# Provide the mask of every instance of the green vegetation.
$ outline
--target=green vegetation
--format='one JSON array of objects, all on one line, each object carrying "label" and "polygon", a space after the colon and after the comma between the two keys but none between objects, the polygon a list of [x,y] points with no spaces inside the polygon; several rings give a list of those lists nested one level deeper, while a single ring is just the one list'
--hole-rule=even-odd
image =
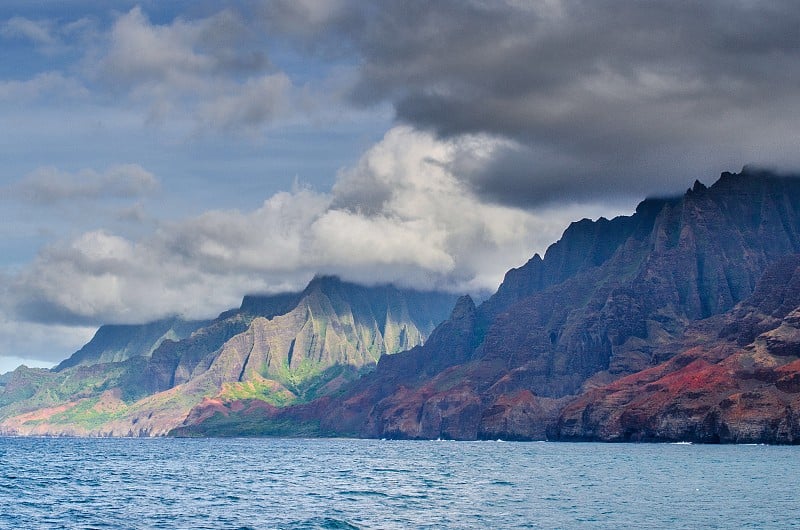
[{"label": "green vegetation", "polygon": [[48,370],[43,369],[29,368],[25,366],[21,366],[12,373],[0,397],[0,407],[32,398],[41,388],[46,386],[58,377]]},{"label": "green vegetation", "polygon": [[52,416],[46,422],[58,425],[73,425],[82,427],[89,430],[101,427],[105,423],[122,418],[128,410],[123,404],[120,408],[110,408],[104,407],[100,397],[94,397],[85,399],[79,402],[73,407]]},{"label": "green vegetation", "polygon": [[285,361],[280,364],[277,370],[277,380],[287,387],[290,391],[296,395],[302,395],[302,388],[306,382],[318,376],[322,371],[319,364],[311,361],[307,359],[303,359],[294,369],[290,368],[288,362]]},{"label": "green vegetation", "polygon": [[[287,363],[283,363],[278,369],[275,379],[294,395],[296,399],[290,404],[310,402],[317,398],[330,393],[329,383],[339,378],[344,383],[354,380],[364,373],[374,369],[374,364],[358,368],[351,365],[337,364],[326,368],[317,363],[305,359],[294,369],[290,369]],[[282,403],[286,405],[291,403]]]},{"label": "green vegetation", "polygon": [[229,401],[236,400],[257,399],[278,407],[290,405],[296,401],[296,396],[289,391],[277,382],[264,379],[259,380],[253,380],[245,382],[229,383],[224,384],[223,389],[218,396]]},{"label": "green vegetation", "polygon": [[[192,408],[206,398],[219,398],[224,402],[257,400],[279,408],[311,401],[322,396],[341,393],[351,381],[373,368],[386,347],[392,352],[408,341],[407,332],[412,329],[413,341],[423,336],[417,329],[430,329],[449,312],[453,296],[400,291],[392,287],[363,287],[320,276],[301,293],[245,297],[241,309],[230,310],[211,322],[187,322],[171,319],[143,325],[104,325],[89,343],[53,371],[25,368],[0,376],[0,420],[22,433],[28,425],[37,427],[37,432],[64,433],[111,433],[125,435],[130,426],[143,425],[143,434],[180,424]],[[298,426],[271,421],[268,425],[252,426],[253,431],[276,435],[324,436],[314,424]],[[163,344],[164,339],[179,339]]]},{"label": "green vegetation", "polygon": [[53,389],[58,400],[68,400],[77,397],[88,397],[100,394],[106,390],[117,387],[122,374],[121,363],[111,363],[113,364],[95,365],[89,369],[82,367],[72,370],[68,370],[61,373],[63,377],[59,385]]},{"label": "green vegetation", "polygon": [[244,418],[236,414],[225,415],[221,413],[217,413],[199,426],[186,428],[177,428],[170,432],[169,436],[206,436],[239,437],[262,436],[289,437],[334,437],[343,434],[326,430],[321,428],[319,421],[302,421],[295,419],[288,419],[253,417]]},{"label": "green vegetation", "polygon": [[85,398],[97,397],[108,389],[117,387],[123,370],[122,363],[111,363],[109,364],[100,364],[89,367],[82,366],[60,372],[54,372],[49,370],[20,367],[13,373],[13,377],[0,397],[0,418],[9,417],[39,409],[56,406]]},{"label": "green vegetation", "polygon": [[283,407],[295,404],[309,402],[323,395],[328,395],[332,391],[328,386],[333,380],[340,379],[344,383],[354,380],[361,374],[371,370],[373,366],[366,367],[359,370],[351,366],[338,364],[323,370],[309,361],[304,360],[295,370],[290,370],[286,364],[281,366],[278,377],[255,379],[243,382],[225,383],[222,390],[217,396],[227,401],[256,399],[270,404],[277,407]]}]

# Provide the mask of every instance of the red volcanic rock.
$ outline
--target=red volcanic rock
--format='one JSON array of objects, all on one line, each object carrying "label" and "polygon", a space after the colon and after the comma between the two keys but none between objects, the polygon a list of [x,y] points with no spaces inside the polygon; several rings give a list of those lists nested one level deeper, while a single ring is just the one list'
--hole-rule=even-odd
[{"label": "red volcanic rock", "polygon": [[[428,379],[398,388],[385,385],[374,395],[376,405],[370,410],[364,435],[428,437],[451,436],[458,432],[460,437],[544,438],[547,430],[559,437],[610,439],[672,439],[685,436],[713,441],[715,432],[712,402],[721,391],[720,401],[740,388],[740,371],[715,365],[759,335],[767,354],[791,356],[796,329],[780,323],[791,303],[800,304],[795,258],[781,259],[800,251],[800,182],[745,171],[740,175],[727,174],[711,188],[696,186],[680,200],[644,202],[633,217],[573,224],[541,260],[535,257],[523,267],[510,272],[496,295],[477,309],[473,334],[479,341],[473,355],[465,358],[460,347],[428,343],[412,355],[402,354],[381,365],[371,379],[403,380],[404,374],[428,372]],[[431,393],[431,386],[455,367],[441,367],[441,359],[460,358],[458,390]],[[673,407],[674,417],[663,417],[644,434],[635,430],[660,407]],[[557,422],[559,408],[584,392],[576,401]],[[757,281],[771,264],[777,264],[757,290]],[[754,303],[736,308],[735,304],[753,294]],[[575,409],[586,415],[580,422],[567,413]],[[765,374],[755,369],[746,376],[756,381]],[[742,401],[755,407],[750,393]]]},{"label": "red volcanic rock", "polygon": [[474,439],[478,436],[475,427],[478,423],[483,407],[480,397],[476,393],[470,386],[464,385],[432,396],[424,402],[419,419],[420,431],[423,437],[429,438],[437,437],[449,439]]},{"label": "red volcanic rock", "polygon": [[[751,344],[730,351],[735,343],[694,348],[664,363],[586,393],[569,403],[550,432],[554,438],[568,440],[633,441],[669,441],[680,440],[701,442],[800,443],[800,321],[797,310],[793,310],[772,329],[759,334]],[[725,321],[749,314],[751,324],[772,321],[752,303],[761,303],[760,310],[771,308],[762,298],[754,297],[725,315]],[[762,292],[767,289],[778,291],[792,289],[790,282],[781,286],[773,284],[759,286]],[[800,275],[800,259],[796,258],[794,275]],[[737,333],[728,338],[736,340],[742,327],[736,327]],[[729,322],[722,325],[724,331],[732,329]],[[759,313],[765,318],[759,319],[753,316]],[[767,277],[767,283],[775,280]]]},{"label": "red volcanic rock", "polygon": [[554,421],[562,405],[559,400],[538,397],[528,390],[521,390],[510,394],[501,394],[483,413],[479,428],[478,437],[482,439],[527,440],[540,440],[545,438],[548,425]]},{"label": "red volcanic rock", "polygon": [[372,431],[385,437],[405,439],[413,439],[426,438],[422,433],[422,428],[418,419],[424,403],[431,395],[424,391],[414,391],[401,386],[388,398],[381,401],[374,408],[375,412],[372,416],[377,423],[368,427]]},{"label": "red volcanic rock", "polygon": [[204,398],[201,403],[193,408],[186,420],[188,422],[192,424],[200,423],[206,420],[216,414],[228,415],[229,410],[220,399]]}]

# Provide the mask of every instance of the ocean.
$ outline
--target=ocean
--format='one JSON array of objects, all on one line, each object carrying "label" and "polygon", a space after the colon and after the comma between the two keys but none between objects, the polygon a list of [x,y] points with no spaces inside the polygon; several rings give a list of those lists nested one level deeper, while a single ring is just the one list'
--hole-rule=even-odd
[{"label": "ocean", "polygon": [[320,529],[625,528],[800,528],[800,447],[663,444],[530,443],[317,439],[122,439],[0,438],[0,528],[21,529],[52,528]]}]

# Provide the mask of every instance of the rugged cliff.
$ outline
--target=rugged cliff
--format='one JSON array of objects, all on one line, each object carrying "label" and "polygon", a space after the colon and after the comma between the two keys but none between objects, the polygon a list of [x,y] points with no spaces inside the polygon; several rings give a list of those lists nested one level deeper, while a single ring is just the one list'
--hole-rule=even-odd
[{"label": "rugged cliff", "polygon": [[574,222],[544,254],[509,272],[496,294],[477,307],[471,298],[400,290],[393,287],[362,287],[326,277],[316,278],[302,293],[246,297],[241,306],[208,323],[165,321],[138,328],[103,327],[92,342],[53,371],[21,368],[0,382],[0,430],[21,434],[204,435],[336,435],[405,438],[605,440],[799,443],[800,431],[800,180],[748,168],[737,174],[726,173],[710,188],[697,181],[682,197],[642,201],[632,216]]},{"label": "rugged cliff", "polygon": [[[750,298],[768,267],[800,251],[800,180],[746,168],[739,174],[726,173],[709,189],[698,181],[681,198],[643,201],[632,216],[573,223],[546,253],[509,272],[495,295],[478,307],[463,299],[449,320],[438,327],[425,345],[380,361],[375,372],[349,385],[340,396],[286,409],[265,409],[246,401],[200,403],[177,434],[222,434],[236,432],[245,423],[253,434],[290,433],[292,425],[303,425],[303,432],[334,433],[376,437],[473,439],[480,438],[542,439],[548,436],[575,439],[682,439],[687,433],[676,428],[617,435],[601,434],[615,416],[615,406],[624,404],[616,390],[622,385],[634,395],[673,367],[701,367],[685,360],[697,357],[700,337],[705,341],[703,362],[717,370],[732,352],[729,342],[711,324],[725,319],[725,325],[749,336],[758,330],[778,335],[756,339],[749,351],[762,352],[756,341],[781,340],[786,353],[773,363],[776,372],[768,376],[788,388],[796,350],[792,342],[792,311],[800,302],[792,291],[786,294],[785,315],[772,316],[774,329],[748,328],[742,303]],[[770,411],[753,415],[753,421],[764,428],[761,435],[724,434],[718,429],[708,436],[691,436],[703,440],[794,440],[793,436],[771,436],[777,427],[767,424],[770,417],[793,418],[796,410],[791,399],[779,399],[767,392],[763,405]],[[592,416],[592,410],[603,400],[602,411]],[[743,353],[732,362],[750,362]],[[746,371],[734,371],[744,382]],[[771,271],[761,282],[769,285]]]},{"label": "rugged cliff", "polygon": [[572,402],[564,409],[550,433],[552,438],[570,440],[739,442],[800,443],[800,256],[794,255],[781,260],[767,269],[753,295],[727,313],[691,324],[683,338],[683,351],[668,361],[588,392]]},{"label": "rugged cliff", "polygon": [[[160,435],[181,423],[191,407],[204,398],[253,399],[280,405],[307,400],[331,393],[366,370],[372,369],[381,357],[422,344],[437,324],[445,319],[455,299],[454,295],[398,289],[392,286],[363,287],[331,277],[317,277],[300,293],[246,297],[239,309],[228,311],[209,323],[189,323],[173,320],[138,326],[107,326],[100,329],[94,339],[53,371],[21,368],[11,374],[0,397],[0,430],[21,434]],[[179,338],[176,330],[192,330],[190,335]]]}]

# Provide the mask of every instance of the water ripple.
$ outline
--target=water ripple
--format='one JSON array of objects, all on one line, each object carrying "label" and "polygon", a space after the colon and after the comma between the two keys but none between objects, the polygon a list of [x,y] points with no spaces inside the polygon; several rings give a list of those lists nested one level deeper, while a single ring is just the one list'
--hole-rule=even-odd
[{"label": "water ripple", "polygon": [[410,442],[359,440],[226,439],[222,440],[0,438],[0,528],[144,528],[333,529],[544,528],[605,527],[672,528],[800,528],[800,507],[796,502],[795,478],[800,470],[800,448],[759,446],[708,446]]}]

